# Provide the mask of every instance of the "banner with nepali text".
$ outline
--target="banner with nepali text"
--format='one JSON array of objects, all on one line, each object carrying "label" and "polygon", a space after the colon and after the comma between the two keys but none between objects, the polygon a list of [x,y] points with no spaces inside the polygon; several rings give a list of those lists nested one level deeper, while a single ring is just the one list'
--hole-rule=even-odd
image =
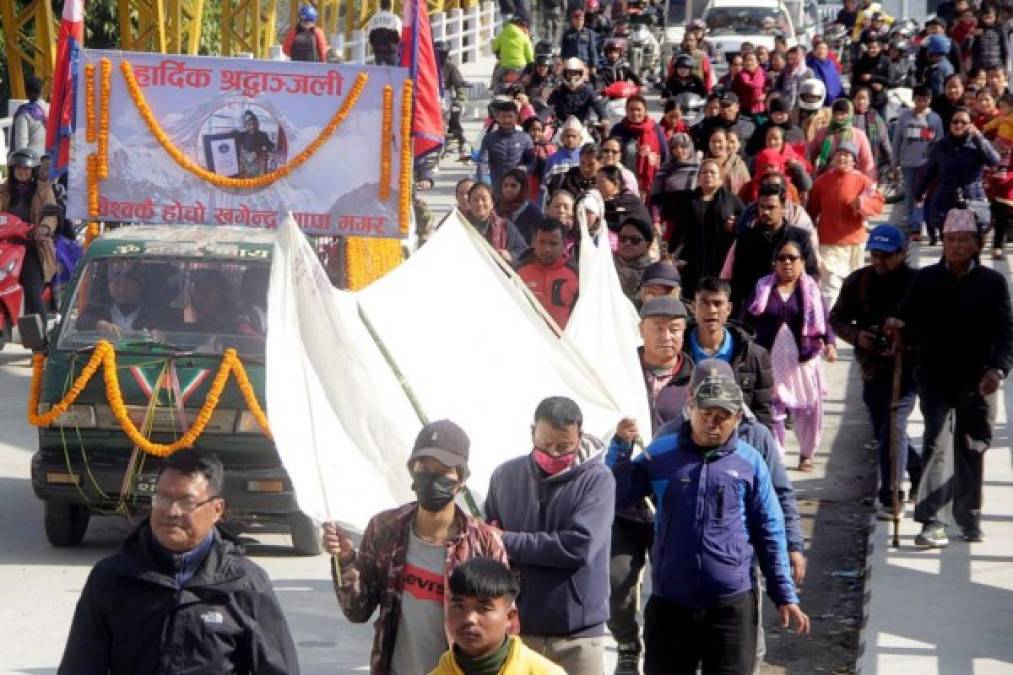
[{"label": "banner with nepali text", "polygon": [[271,228],[279,226],[285,213],[291,211],[301,230],[309,234],[402,237],[408,233],[412,216],[410,187],[412,183],[411,107],[412,85],[404,68],[82,50],[77,77],[77,122],[71,149],[68,218],[114,222],[227,225]]}]

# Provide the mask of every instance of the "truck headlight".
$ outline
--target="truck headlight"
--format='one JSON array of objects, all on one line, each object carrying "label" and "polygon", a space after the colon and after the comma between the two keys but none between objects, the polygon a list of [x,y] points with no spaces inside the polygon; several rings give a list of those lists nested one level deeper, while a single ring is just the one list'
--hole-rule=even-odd
[{"label": "truck headlight", "polygon": [[94,428],[98,425],[94,406],[88,405],[72,405],[53,422],[51,426],[60,427]]}]

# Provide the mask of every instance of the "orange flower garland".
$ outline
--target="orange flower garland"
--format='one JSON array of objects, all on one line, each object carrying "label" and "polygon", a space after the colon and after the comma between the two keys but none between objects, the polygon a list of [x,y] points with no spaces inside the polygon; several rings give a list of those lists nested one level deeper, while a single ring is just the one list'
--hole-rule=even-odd
[{"label": "orange flower garland", "polygon": [[87,249],[95,239],[99,237],[101,233],[99,223],[95,222],[89,222],[85,231],[84,248]]},{"label": "orange flower garland", "polygon": [[392,154],[391,146],[393,130],[393,87],[389,84],[384,86],[383,93],[382,123],[380,144],[381,150],[381,168],[379,190],[379,198],[382,202],[390,199],[391,187],[390,183],[392,170],[391,166]]},{"label": "orange flower garland", "polygon": [[89,143],[95,143],[97,139],[95,105],[95,65],[90,63],[85,65],[85,101],[86,129],[86,141]]},{"label": "orange flower garland", "polygon": [[167,444],[153,443],[142,434],[130,418],[123,401],[117,372],[115,351],[109,342],[103,340],[96,343],[93,353],[65,396],[45,413],[37,413],[42,385],[42,373],[46,356],[36,353],[33,358],[33,372],[28,407],[28,421],[35,426],[45,426],[51,424],[72,405],[101,365],[106,385],[106,398],[120,427],[132,442],[143,451],[154,456],[165,457],[179,450],[191,447],[202,434],[213,415],[230,374],[234,374],[239,388],[248,407],[265,435],[271,436],[268,420],[256,397],[241,361],[234,349],[227,349],[205,400],[199,411],[193,424],[174,442]]},{"label": "orange flower garland", "polygon": [[193,161],[175,146],[162,129],[144,98],[143,93],[135,78],[130,61],[122,60],[120,66],[129,92],[134,103],[149,129],[169,155],[185,170],[221,188],[256,189],[263,188],[290,174],[313,156],[334,133],[347,117],[364,90],[368,80],[368,74],[364,71],[358,75],[348,95],[339,109],[317,137],[289,162],[269,173],[253,178],[231,178],[219,175],[209,171]]},{"label": "orange flower garland", "polygon": [[406,79],[403,86],[402,101],[401,149],[399,191],[399,228],[402,236],[408,236],[410,228],[412,209],[412,179],[413,157],[412,128],[412,107],[413,83],[411,79]]},{"label": "orange flower garland", "polygon": [[98,125],[98,179],[105,180],[108,176],[109,107],[110,103],[112,65],[110,59],[104,58],[100,60],[101,68],[100,92],[101,96]]},{"label": "orange flower garland", "polygon": [[98,167],[99,163],[98,156],[94,153],[87,155],[86,162],[86,177],[88,196],[88,211],[90,216],[95,217],[99,217],[99,179],[98,175],[99,171]]},{"label": "orange flower garland", "polygon": [[349,237],[346,241],[345,262],[346,285],[349,291],[360,290],[381,277],[399,264],[403,259],[400,239],[383,238]]}]

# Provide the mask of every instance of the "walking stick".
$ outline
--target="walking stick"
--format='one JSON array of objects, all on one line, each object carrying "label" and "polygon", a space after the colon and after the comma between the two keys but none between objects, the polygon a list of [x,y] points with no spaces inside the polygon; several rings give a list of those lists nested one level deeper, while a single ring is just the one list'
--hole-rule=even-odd
[{"label": "walking stick", "polygon": [[904,433],[897,428],[897,421],[902,377],[903,355],[903,341],[899,335],[894,343],[894,364],[889,422],[890,426],[890,481],[892,520],[893,524],[892,535],[892,547],[899,548],[899,528],[901,517],[901,507],[898,495],[899,483],[902,479],[897,470],[899,454],[901,450],[899,446],[903,439]]}]

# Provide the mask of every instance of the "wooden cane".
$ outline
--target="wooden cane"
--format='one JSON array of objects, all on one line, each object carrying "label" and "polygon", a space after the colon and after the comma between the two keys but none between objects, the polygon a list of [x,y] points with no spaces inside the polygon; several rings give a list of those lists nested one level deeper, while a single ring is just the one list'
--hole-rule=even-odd
[{"label": "wooden cane", "polygon": [[899,482],[903,478],[898,475],[897,466],[901,450],[899,446],[903,439],[904,433],[897,428],[897,421],[902,377],[903,355],[903,342],[899,335],[894,344],[894,364],[889,421],[890,427],[890,476],[891,504],[893,528],[892,533],[892,546],[896,548],[900,546],[899,537],[899,528],[901,517],[901,507],[898,495]]}]

